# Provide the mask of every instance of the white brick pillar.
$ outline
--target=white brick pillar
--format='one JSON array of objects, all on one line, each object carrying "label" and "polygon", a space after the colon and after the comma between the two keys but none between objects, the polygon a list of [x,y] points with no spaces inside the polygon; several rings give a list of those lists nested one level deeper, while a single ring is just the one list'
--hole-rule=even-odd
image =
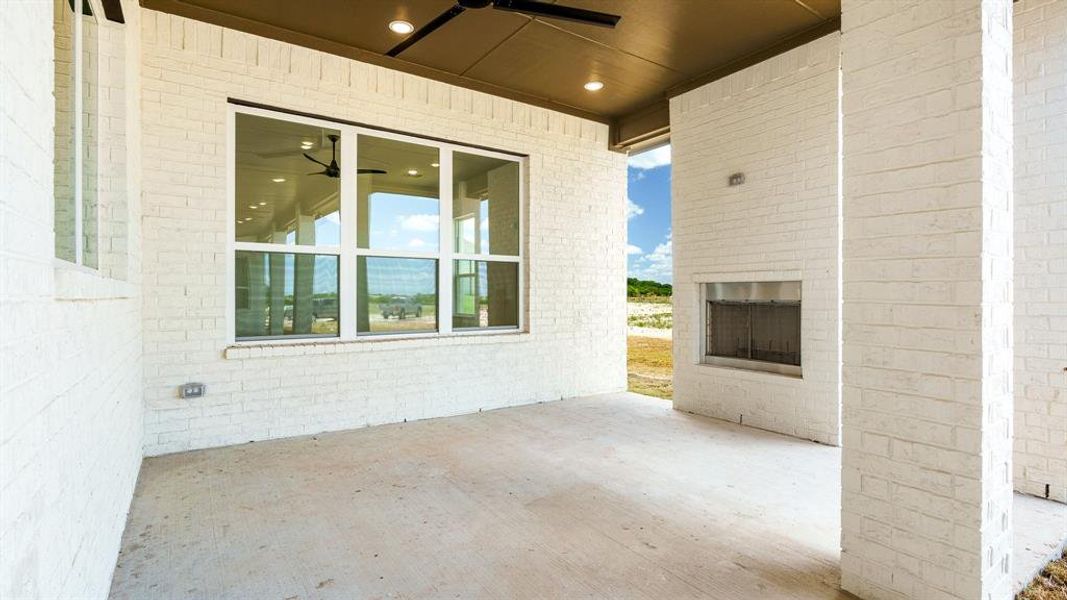
[{"label": "white brick pillar", "polygon": [[1067,0],[1022,0],[1014,4],[1015,102],[1014,110],[1015,200],[1015,488],[1019,491],[1067,503],[1067,357],[1067,157],[1067,35]]},{"label": "white brick pillar", "polygon": [[1012,241],[1012,165],[1011,0],[842,0],[843,219],[843,376],[842,587],[864,598],[921,598],[998,599],[1011,597]]}]

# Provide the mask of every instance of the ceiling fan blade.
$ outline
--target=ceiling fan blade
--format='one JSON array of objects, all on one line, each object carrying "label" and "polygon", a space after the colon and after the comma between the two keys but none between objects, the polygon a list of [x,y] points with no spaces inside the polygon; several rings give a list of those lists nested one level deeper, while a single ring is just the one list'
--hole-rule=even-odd
[{"label": "ceiling fan blade", "polygon": [[305,158],[322,166],[328,168],[331,166],[319,160],[318,160],[306,153],[302,153]]},{"label": "ceiling fan blade", "polygon": [[386,55],[392,57],[396,57],[405,50],[448,22],[466,10],[461,6],[456,4],[426,24],[388,51]]},{"label": "ceiling fan blade", "polygon": [[325,171],[317,171],[319,172],[314,172],[306,174],[306,175],[310,176],[317,175],[327,175],[328,177],[328,173]]},{"label": "ceiling fan blade", "polygon": [[365,168],[363,169],[357,169],[357,174],[387,174],[386,170]]},{"label": "ceiling fan blade", "polygon": [[622,16],[589,10],[547,3],[536,0],[493,0],[493,7],[497,9],[562,20],[610,28],[614,28]]}]

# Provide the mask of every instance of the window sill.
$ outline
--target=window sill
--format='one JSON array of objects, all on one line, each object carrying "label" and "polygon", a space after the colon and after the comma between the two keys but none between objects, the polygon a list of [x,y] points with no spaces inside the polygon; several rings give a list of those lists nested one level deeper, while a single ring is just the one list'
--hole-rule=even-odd
[{"label": "window sill", "polygon": [[138,290],[136,286],[128,282],[105,277],[97,270],[56,259],[54,267],[54,294],[56,300],[66,301],[108,300],[133,298],[138,296]]},{"label": "window sill", "polygon": [[383,335],[361,337],[354,340],[342,340],[334,338],[322,339],[270,340],[237,342],[225,348],[223,355],[225,359],[246,359],[335,354],[381,350],[399,350],[437,346],[446,347],[480,344],[496,344],[526,341],[529,332],[520,330],[461,332],[449,334]]}]

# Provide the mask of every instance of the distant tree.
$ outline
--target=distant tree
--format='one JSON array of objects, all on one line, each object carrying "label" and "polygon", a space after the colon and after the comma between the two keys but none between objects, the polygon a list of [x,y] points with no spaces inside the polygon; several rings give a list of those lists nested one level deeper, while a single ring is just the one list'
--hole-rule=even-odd
[{"label": "distant tree", "polygon": [[670,297],[672,294],[672,285],[646,280],[640,280],[636,278],[627,278],[627,296],[632,298],[647,297]]}]

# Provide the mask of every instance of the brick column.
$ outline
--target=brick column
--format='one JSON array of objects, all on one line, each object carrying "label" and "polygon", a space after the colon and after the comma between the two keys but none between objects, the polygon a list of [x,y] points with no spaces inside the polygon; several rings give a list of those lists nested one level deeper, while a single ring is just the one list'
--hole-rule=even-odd
[{"label": "brick column", "polygon": [[1067,94],[1063,93],[1067,80],[1067,0],[1022,0],[1014,4],[1015,132],[1015,373],[1015,488],[1019,491],[1067,503],[1067,372],[1067,233]]},{"label": "brick column", "polygon": [[1012,243],[1012,165],[1011,0],[844,0],[842,4],[843,176],[843,377],[842,586],[863,598],[923,598],[998,599],[1011,597]]}]

